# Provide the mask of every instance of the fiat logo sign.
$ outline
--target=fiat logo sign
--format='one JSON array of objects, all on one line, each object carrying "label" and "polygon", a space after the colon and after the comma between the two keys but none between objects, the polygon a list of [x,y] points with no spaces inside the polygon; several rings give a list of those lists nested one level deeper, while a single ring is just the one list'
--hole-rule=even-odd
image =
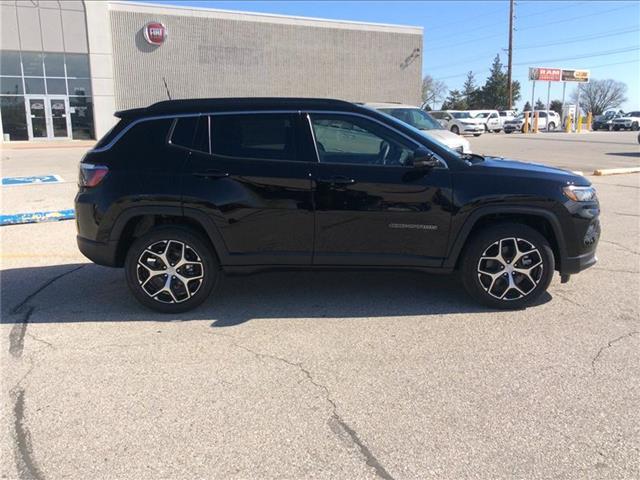
[{"label": "fiat logo sign", "polygon": [[150,22],[145,25],[144,31],[144,37],[147,42],[152,45],[158,46],[163,44],[166,39],[167,35],[167,30],[164,24],[157,22]]}]

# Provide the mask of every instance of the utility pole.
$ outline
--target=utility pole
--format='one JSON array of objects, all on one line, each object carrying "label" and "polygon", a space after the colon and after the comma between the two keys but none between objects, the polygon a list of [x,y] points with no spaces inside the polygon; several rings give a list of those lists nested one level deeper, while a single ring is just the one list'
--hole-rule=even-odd
[{"label": "utility pole", "polygon": [[507,74],[508,88],[508,109],[511,110],[513,101],[512,82],[512,64],[513,42],[513,30],[514,8],[514,0],[510,0],[509,25],[509,34],[508,57],[508,70]]}]

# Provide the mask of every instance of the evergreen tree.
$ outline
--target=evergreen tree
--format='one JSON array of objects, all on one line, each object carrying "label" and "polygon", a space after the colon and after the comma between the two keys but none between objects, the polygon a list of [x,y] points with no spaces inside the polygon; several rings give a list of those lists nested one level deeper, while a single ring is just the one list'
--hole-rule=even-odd
[{"label": "evergreen tree", "polygon": [[[499,109],[504,109],[508,107],[508,88],[507,75],[501,62],[499,54],[497,54],[491,66],[489,77],[479,93],[479,98],[480,102],[484,108]],[[514,104],[520,97],[520,83],[515,80],[512,84],[512,98]]]},{"label": "evergreen tree", "polygon": [[546,105],[542,102],[540,98],[538,98],[535,104],[535,110],[544,110],[546,109]]},{"label": "evergreen tree", "polygon": [[479,91],[475,83],[475,78],[473,72],[469,71],[465,80],[462,93],[466,104],[466,109],[473,109],[482,108],[482,106],[479,102]]},{"label": "evergreen tree", "polygon": [[448,96],[442,105],[442,110],[465,110],[467,105],[462,93],[458,90],[450,90]]},{"label": "evergreen tree", "polygon": [[524,106],[523,111],[531,111],[532,109],[531,105],[529,101],[527,101]]},{"label": "evergreen tree", "polygon": [[554,111],[560,115],[562,115],[562,101],[560,100],[554,100],[550,102],[550,110]]}]

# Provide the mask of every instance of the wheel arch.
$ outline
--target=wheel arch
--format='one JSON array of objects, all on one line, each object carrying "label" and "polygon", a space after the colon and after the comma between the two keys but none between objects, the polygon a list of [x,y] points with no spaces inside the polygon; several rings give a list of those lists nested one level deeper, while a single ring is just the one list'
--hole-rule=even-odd
[{"label": "wheel arch", "polygon": [[561,270],[563,262],[566,257],[565,240],[559,221],[553,213],[546,210],[530,207],[506,207],[486,207],[471,213],[459,231],[452,245],[448,256],[443,265],[444,268],[454,269],[458,268],[462,253],[469,240],[475,233],[488,226],[503,223],[518,223],[528,225],[543,235],[549,242],[553,251],[556,269]]},{"label": "wheel arch", "polygon": [[213,221],[204,213],[191,209],[184,209],[180,207],[152,206],[130,208],[121,213],[115,222],[109,240],[117,242],[115,261],[117,266],[123,266],[127,251],[134,241],[152,228],[161,225],[178,225],[187,227],[202,236],[211,246],[220,263],[224,264],[227,257],[227,251],[221,235]]}]

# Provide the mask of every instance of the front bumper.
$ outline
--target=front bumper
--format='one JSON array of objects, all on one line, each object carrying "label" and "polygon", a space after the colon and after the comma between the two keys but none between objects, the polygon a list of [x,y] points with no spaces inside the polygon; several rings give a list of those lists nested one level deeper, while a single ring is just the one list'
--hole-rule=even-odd
[{"label": "front bumper", "polygon": [[482,126],[472,125],[463,125],[463,129],[462,132],[465,133],[477,134],[478,133],[484,133],[486,129]]},{"label": "front bumper", "polygon": [[573,257],[568,257],[563,260],[560,272],[563,275],[575,274],[580,272],[596,264],[597,262],[597,258],[596,251],[595,250],[579,256]]}]

